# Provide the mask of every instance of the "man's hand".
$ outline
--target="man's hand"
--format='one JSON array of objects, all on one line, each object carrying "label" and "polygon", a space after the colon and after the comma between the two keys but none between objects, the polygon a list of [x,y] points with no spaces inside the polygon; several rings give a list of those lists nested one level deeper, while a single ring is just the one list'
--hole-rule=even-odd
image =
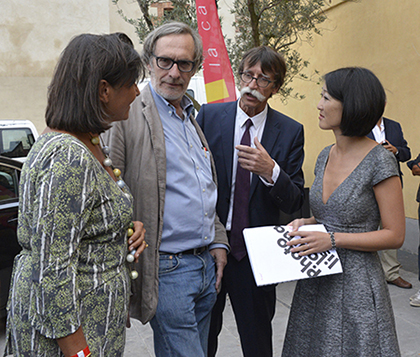
[{"label": "man's hand", "polygon": [[215,261],[216,265],[216,289],[217,293],[219,293],[221,288],[221,283],[223,275],[223,270],[227,263],[227,254],[226,249],[222,248],[216,248],[210,250],[210,253],[213,257]]},{"label": "man's hand", "polygon": [[415,176],[420,176],[420,168],[419,164],[414,164],[412,168],[412,175]]},{"label": "man's hand", "polygon": [[142,222],[138,221],[133,221],[134,227],[132,230],[132,235],[130,235],[128,242],[129,246],[128,250],[131,252],[132,250],[136,250],[135,255],[134,253],[135,263],[137,263],[140,255],[145,249],[148,246],[145,240],[145,235],[146,231]]},{"label": "man's hand", "polygon": [[384,148],[391,152],[392,152],[395,156],[398,151],[396,147],[391,144],[387,141],[386,140],[384,145],[383,143]]},{"label": "man's hand", "polygon": [[255,136],[254,142],[255,148],[245,145],[239,145],[235,147],[238,151],[238,163],[243,168],[251,172],[264,178],[268,183],[274,183],[272,177],[273,169],[275,165],[272,159],[265,149],[258,140]]}]

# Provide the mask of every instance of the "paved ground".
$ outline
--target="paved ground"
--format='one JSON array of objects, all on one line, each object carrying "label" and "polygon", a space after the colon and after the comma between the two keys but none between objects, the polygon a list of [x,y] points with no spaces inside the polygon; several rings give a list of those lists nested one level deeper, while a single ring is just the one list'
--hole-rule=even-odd
[{"label": "paved ground", "polygon": [[[401,275],[406,279],[413,283],[413,289],[403,289],[393,286],[389,286],[391,296],[395,315],[401,352],[403,357],[416,357],[420,356],[420,308],[415,308],[410,306],[408,301],[410,296],[420,289],[420,283],[417,278],[417,273],[402,270]],[[277,300],[276,313],[273,324],[274,357],[281,356],[281,353],[289,311],[295,284],[294,282],[277,285]],[[125,356],[154,356],[153,347],[152,331],[148,324],[144,326],[136,320],[132,320],[132,328],[128,330],[126,349]],[[242,357],[239,339],[234,319],[230,305],[228,303],[224,315],[224,326],[220,337],[218,357]]]},{"label": "paved ground", "polygon": [[[407,219],[405,243],[398,253],[398,257],[404,268],[400,270],[401,276],[413,284],[413,289],[402,289],[389,284],[389,288],[395,315],[398,335],[402,357],[420,357],[420,308],[410,307],[408,298],[420,289],[420,283],[418,279],[417,250],[419,239],[418,221],[413,219]],[[276,314],[273,323],[274,357],[281,356],[282,349],[287,321],[294,290],[295,283],[291,282],[277,285],[277,294]],[[149,325],[144,326],[136,320],[132,320],[132,328],[128,330],[125,356],[139,356],[143,357],[154,356],[152,331]],[[228,302],[224,314],[224,324],[219,343],[218,357],[242,357],[239,338],[230,304]]]},{"label": "paved ground", "polygon": [[[408,290],[398,288],[394,286],[389,286],[395,315],[400,346],[402,357],[416,357],[420,356],[420,308],[411,307],[408,302],[410,296],[420,289],[420,283],[417,279],[417,273],[402,270],[401,272],[403,277],[413,283],[414,287]],[[281,356],[284,335],[295,283],[284,283],[277,286],[277,302],[276,313],[273,324],[274,357]],[[142,357],[154,357],[152,332],[149,325],[143,326],[138,320],[132,320],[132,326],[127,332],[127,339],[126,348],[124,356],[129,357],[137,356]],[[242,357],[239,339],[232,311],[228,303],[224,315],[224,326],[220,337],[218,357]],[[3,351],[4,345],[4,336],[0,336],[0,351]]]},{"label": "paved ground", "polygon": [[[405,269],[400,271],[402,277],[413,284],[413,289],[403,289],[390,285],[389,287],[395,315],[400,346],[402,357],[420,357],[420,309],[409,306],[409,297],[420,289],[420,283],[418,279],[417,256],[417,250],[419,235],[418,231],[417,220],[407,220],[407,228],[406,241],[399,253],[399,259]],[[276,313],[273,324],[274,357],[281,356],[284,336],[295,284],[291,282],[277,285],[277,298]],[[132,320],[132,327],[128,329],[125,356],[129,357],[136,356],[143,357],[154,356],[152,332],[149,325],[144,326],[136,320]],[[229,302],[224,314],[224,325],[220,337],[218,357],[242,357],[238,334]],[[4,346],[4,334],[0,334],[0,356]]]}]

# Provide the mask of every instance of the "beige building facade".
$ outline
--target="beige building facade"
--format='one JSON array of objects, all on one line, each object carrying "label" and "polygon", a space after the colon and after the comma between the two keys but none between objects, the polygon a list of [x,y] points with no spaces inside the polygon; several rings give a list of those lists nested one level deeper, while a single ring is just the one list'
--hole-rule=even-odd
[{"label": "beige building facade", "polygon": [[[309,74],[318,69],[321,75],[338,68],[349,66],[359,66],[368,68],[374,72],[381,81],[386,91],[387,103],[384,116],[399,122],[414,158],[420,153],[420,105],[418,83],[420,83],[420,22],[418,18],[420,11],[420,2],[416,0],[363,0],[352,2],[333,0],[325,10],[328,18],[321,26],[323,36],[314,35],[313,44],[299,43],[296,47],[304,58],[310,61]],[[310,187],[314,178],[314,167],[319,152],[326,146],[334,142],[334,135],[329,131],[324,133],[318,126],[318,112],[316,108],[320,97],[322,83],[315,83],[318,76],[314,76],[314,81],[294,80],[293,87],[300,93],[305,94],[306,98],[300,101],[291,99],[285,104],[274,97],[270,104],[275,108],[294,118],[305,126],[305,156],[304,169],[306,186]],[[415,199],[420,177],[412,175],[406,164],[401,163],[404,185],[403,191],[407,218],[417,218],[418,204]]]},{"label": "beige building facade", "polygon": [[[417,135],[420,131],[420,108],[416,84],[420,82],[420,24],[418,17],[420,10],[420,0],[362,0],[351,2],[332,0],[325,10],[328,18],[321,26],[323,36],[314,35],[312,44],[303,42],[295,45],[304,58],[310,61],[309,73],[318,70],[321,74],[345,66],[363,66],[372,70],[380,79],[386,89],[388,100],[385,115],[400,122],[414,157],[420,153],[420,141]],[[137,45],[138,41],[132,25],[126,23],[117,12],[119,7],[128,17],[135,18],[141,16],[136,0],[119,0],[118,7],[110,0],[36,0],[0,0],[0,119],[30,119],[40,132],[45,128],[44,117],[46,102],[47,88],[60,53],[73,36],[86,32],[95,33],[126,32]],[[320,96],[321,84],[316,84],[316,75],[313,81],[294,80],[293,87],[307,98],[300,101],[291,99],[285,104],[274,97],[270,103],[273,107],[298,120],[305,126],[305,155],[304,171],[307,187],[312,185],[314,166],[318,153],[334,140],[332,133],[321,131],[318,127],[318,112],[316,108]],[[417,205],[415,197],[420,178],[412,176],[406,165],[402,164],[404,176],[404,195],[407,217],[417,218]],[[223,19],[223,32],[227,37],[234,38],[234,31],[231,25],[234,20],[229,10],[234,0],[218,0],[219,12]]]},{"label": "beige building facade", "polygon": [[[35,1],[25,0],[0,0],[0,119],[28,119],[34,123],[38,131],[42,132],[45,127],[45,114],[47,90],[54,68],[61,52],[73,37],[82,33],[93,33],[98,34],[119,31],[127,32],[136,44],[137,42],[133,26],[126,23],[117,12],[117,7],[109,0],[39,0]],[[120,0],[124,7],[136,16],[139,11],[137,3],[132,1]]]}]

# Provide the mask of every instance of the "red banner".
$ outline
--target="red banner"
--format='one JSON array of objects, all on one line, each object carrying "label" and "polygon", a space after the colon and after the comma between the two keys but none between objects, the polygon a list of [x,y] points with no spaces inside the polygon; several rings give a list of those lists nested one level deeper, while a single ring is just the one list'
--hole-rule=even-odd
[{"label": "red banner", "polygon": [[196,0],[198,30],[203,42],[204,52],[204,63],[203,65],[207,102],[212,103],[228,102],[236,100],[236,93],[235,82],[223,36],[217,11],[215,0]]}]

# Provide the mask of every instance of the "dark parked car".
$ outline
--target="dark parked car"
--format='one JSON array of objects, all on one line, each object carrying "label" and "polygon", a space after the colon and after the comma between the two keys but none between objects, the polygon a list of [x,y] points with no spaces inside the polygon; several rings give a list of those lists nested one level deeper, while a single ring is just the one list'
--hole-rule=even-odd
[{"label": "dark parked car", "polygon": [[19,181],[22,163],[6,157],[0,156],[0,319],[3,320],[6,315],[6,306],[14,257],[20,252],[21,248],[17,241],[16,235],[18,219],[18,195]]}]

